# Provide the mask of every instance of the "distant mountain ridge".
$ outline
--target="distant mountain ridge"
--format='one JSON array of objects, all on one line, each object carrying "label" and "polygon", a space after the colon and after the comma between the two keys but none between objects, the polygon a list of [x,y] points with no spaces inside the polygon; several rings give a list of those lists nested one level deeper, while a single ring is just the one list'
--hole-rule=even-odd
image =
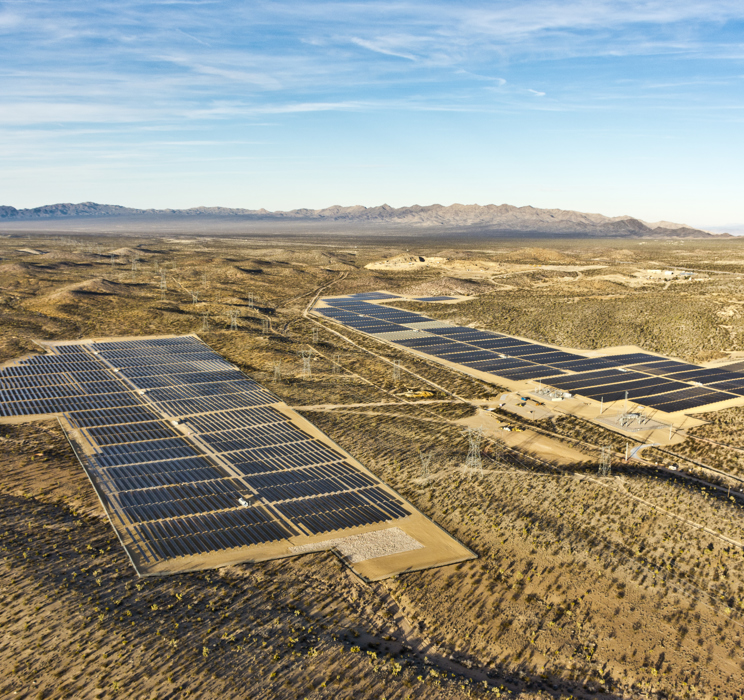
[{"label": "distant mountain ridge", "polygon": [[378,224],[453,229],[473,229],[509,233],[530,233],[611,237],[680,237],[691,238],[728,237],[729,233],[714,234],[685,225],[666,222],[649,223],[630,216],[609,217],[599,214],[557,209],[541,209],[530,206],[518,207],[506,204],[498,205],[435,205],[394,208],[386,204],[377,207],[351,206],[333,206],[322,209],[301,209],[272,212],[265,209],[256,210],[237,208],[211,207],[198,207],[187,209],[138,209],[121,206],[84,202],[76,204],[68,203],[48,205],[29,209],[17,209],[11,206],[0,206],[0,221],[16,221],[46,219],[129,217],[169,218],[174,217],[239,217],[246,220],[265,221],[319,221]]}]

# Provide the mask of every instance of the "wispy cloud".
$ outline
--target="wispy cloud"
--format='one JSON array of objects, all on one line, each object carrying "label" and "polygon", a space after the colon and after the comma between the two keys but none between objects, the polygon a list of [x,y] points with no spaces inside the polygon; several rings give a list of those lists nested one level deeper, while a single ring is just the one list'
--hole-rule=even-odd
[{"label": "wispy cloud", "polygon": [[402,58],[413,61],[417,60],[416,56],[411,53],[406,53],[396,47],[400,44],[396,41],[391,41],[388,37],[387,39],[367,40],[356,37],[352,37],[351,42],[368,50],[385,55]]}]

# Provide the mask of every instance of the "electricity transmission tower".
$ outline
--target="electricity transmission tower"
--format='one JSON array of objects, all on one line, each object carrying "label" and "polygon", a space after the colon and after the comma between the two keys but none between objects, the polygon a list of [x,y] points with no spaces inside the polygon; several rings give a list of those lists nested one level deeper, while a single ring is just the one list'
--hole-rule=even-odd
[{"label": "electricity transmission tower", "polygon": [[265,318],[263,319],[262,320],[262,331],[263,335],[268,335],[269,333],[269,319]]},{"label": "electricity transmission tower", "polygon": [[302,372],[302,377],[307,378],[311,377],[311,369],[312,349],[306,349],[308,350],[303,350],[299,353],[303,363]]},{"label": "electricity transmission tower", "polygon": [[336,381],[340,380],[341,374],[340,357],[340,353],[335,353],[332,363],[332,373]]},{"label": "electricity transmission tower", "polygon": [[209,311],[205,310],[202,316],[202,331],[209,331]]},{"label": "electricity transmission tower", "polygon": [[238,316],[238,309],[229,309],[230,323],[230,330],[238,330],[237,320]]},{"label": "electricity transmission tower", "polygon": [[419,457],[421,462],[422,470],[422,478],[428,481],[430,477],[430,466],[434,456],[434,451],[426,453],[422,452],[419,448]]},{"label": "electricity transmission tower", "polygon": [[479,470],[482,474],[482,462],[481,447],[483,439],[483,427],[476,428],[468,427],[466,433],[469,444],[469,452],[464,466],[472,470]]},{"label": "electricity transmission tower", "polygon": [[609,476],[611,473],[611,446],[603,446],[601,449],[601,454],[598,472],[600,476]]},{"label": "electricity transmission tower", "polygon": [[192,292],[192,304],[195,305],[198,303],[198,293]]},{"label": "electricity transmission tower", "polygon": [[112,269],[115,267],[116,261],[116,257],[113,252],[110,255],[110,262]]},{"label": "electricity transmission tower", "polygon": [[313,338],[312,343],[313,341],[313,345],[317,345],[319,341],[319,332],[317,327],[315,327],[314,326],[312,336]]},{"label": "electricity transmission tower", "polygon": [[248,305],[251,307],[255,306],[254,305],[254,294],[255,293],[252,292],[248,293]]},{"label": "electricity transmission tower", "polygon": [[204,288],[208,287],[207,286],[207,273],[205,272],[203,272],[202,277],[202,283]]},{"label": "electricity transmission tower", "polygon": [[392,373],[393,381],[400,381],[401,377],[401,371],[400,360],[394,360],[392,369]]},{"label": "electricity transmission tower", "polygon": [[281,362],[278,363],[274,363],[273,368],[273,379],[274,383],[281,383]]}]

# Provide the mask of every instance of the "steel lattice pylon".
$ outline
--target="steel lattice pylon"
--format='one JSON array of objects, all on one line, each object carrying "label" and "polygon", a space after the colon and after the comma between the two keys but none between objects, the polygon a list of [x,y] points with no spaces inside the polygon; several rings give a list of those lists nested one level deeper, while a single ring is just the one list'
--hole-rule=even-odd
[{"label": "steel lattice pylon", "polygon": [[482,471],[482,462],[481,447],[484,435],[483,427],[474,428],[469,426],[466,430],[466,434],[469,444],[469,451],[465,463],[465,467],[474,470]]}]

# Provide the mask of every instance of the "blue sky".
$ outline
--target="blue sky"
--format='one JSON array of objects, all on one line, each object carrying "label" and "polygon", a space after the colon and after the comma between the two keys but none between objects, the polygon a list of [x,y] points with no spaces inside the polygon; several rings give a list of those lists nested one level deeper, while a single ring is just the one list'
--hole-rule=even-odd
[{"label": "blue sky", "polygon": [[719,227],[744,222],[744,4],[740,2],[545,0],[474,2],[239,2],[215,0],[15,1],[0,2],[0,203],[23,207],[63,201],[94,201],[144,207],[235,206],[274,209],[350,204],[505,203],[571,209]]}]

